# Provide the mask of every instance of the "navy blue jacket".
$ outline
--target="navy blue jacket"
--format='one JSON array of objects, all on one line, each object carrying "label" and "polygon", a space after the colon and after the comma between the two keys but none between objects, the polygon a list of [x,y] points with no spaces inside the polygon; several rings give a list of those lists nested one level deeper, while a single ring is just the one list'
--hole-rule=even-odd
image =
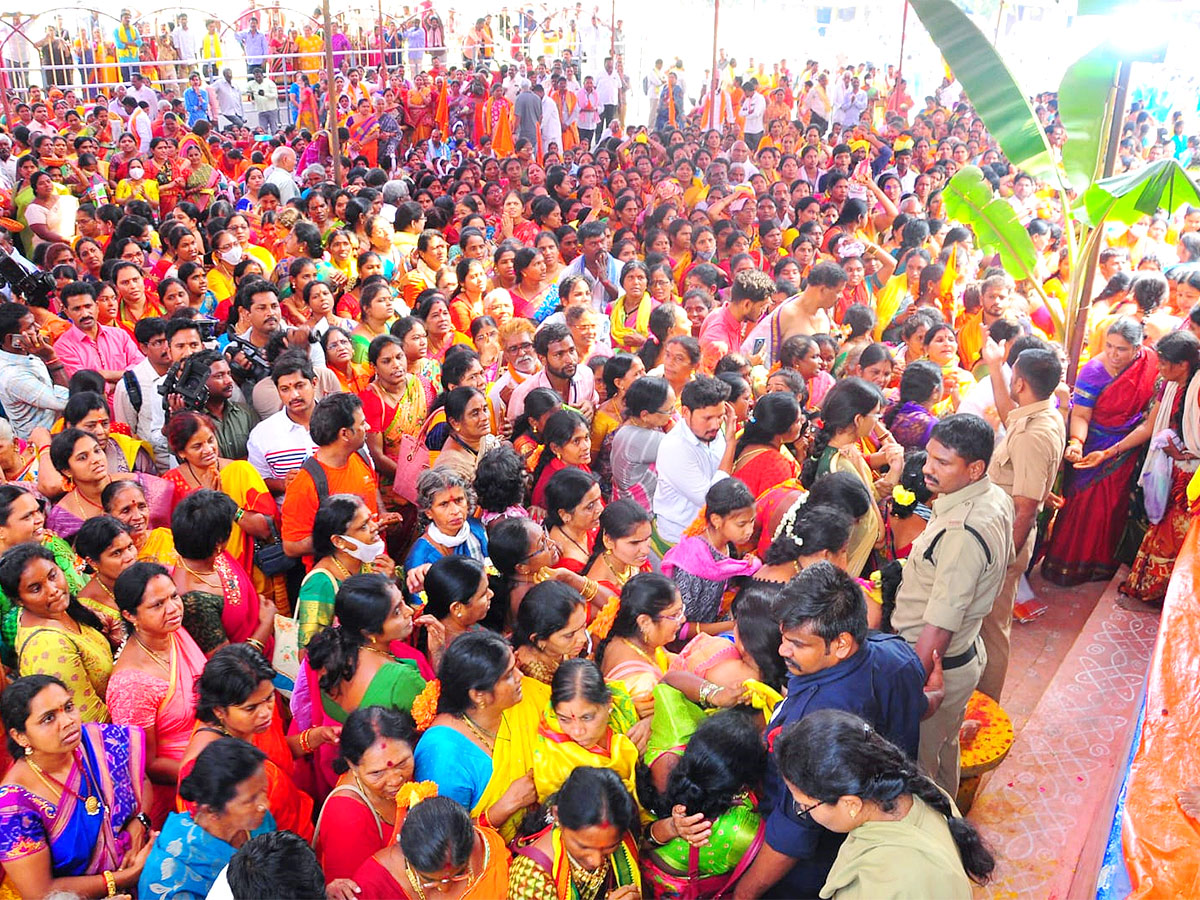
[{"label": "navy blue jacket", "polygon": [[801,822],[794,814],[792,799],[780,775],[773,749],[774,741],[782,731],[811,712],[822,709],[835,709],[850,712],[866,720],[882,735],[915,759],[918,751],[920,720],[928,705],[923,690],[926,676],[919,658],[909,644],[897,635],[871,634],[853,657],[815,674],[789,676],[787,697],[776,709],[765,731],[769,754],[763,809],[767,816],[765,839],[773,849],[798,860],[789,874],[775,886],[770,895],[780,897],[816,897],[827,876],[844,836],[828,831],[810,820]]}]

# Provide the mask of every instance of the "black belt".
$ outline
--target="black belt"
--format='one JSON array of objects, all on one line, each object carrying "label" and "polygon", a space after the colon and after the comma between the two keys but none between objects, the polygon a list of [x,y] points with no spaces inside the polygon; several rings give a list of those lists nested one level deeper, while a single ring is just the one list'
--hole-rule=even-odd
[{"label": "black belt", "polygon": [[958,655],[945,657],[942,662],[943,671],[948,671],[962,667],[977,657],[978,653],[976,642],[972,644],[968,650]]}]

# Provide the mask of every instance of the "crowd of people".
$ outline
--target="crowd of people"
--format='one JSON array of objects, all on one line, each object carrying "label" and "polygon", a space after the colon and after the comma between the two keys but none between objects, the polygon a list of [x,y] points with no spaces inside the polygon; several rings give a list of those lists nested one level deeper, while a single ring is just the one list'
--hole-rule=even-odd
[{"label": "crowd of people", "polygon": [[[1075,385],[1055,331],[1070,279],[1057,194],[1011,166],[952,80],[917,108],[899,75],[862,66],[745,72],[724,59],[718,88],[691,109],[677,69],[661,69],[649,124],[622,121],[628,78],[613,57],[584,78],[571,48],[497,67],[481,19],[464,68],[421,50],[408,71],[343,62],[331,93],[302,73],[293,122],[260,119],[257,134],[231,105],[240,89],[205,91],[200,70],[182,94],[140,71],[107,103],[58,85],[17,105],[0,138],[0,274],[8,285],[0,310],[0,702],[8,753],[0,786],[0,857],[7,896],[494,898],[779,897],[969,897],[997,862],[956,805],[967,703],[978,693],[1002,700],[1012,622],[1039,614],[1023,576],[1036,564],[1057,585],[1112,579],[1125,561],[1128,602],[1160,604],[1192,515],[1187,490],[1200,458],[1200,208],[1166,209],[1106,236]],[[1015,281],[947,211],[941,189],[965,165],[977,165],[1027,228],[1040,255],[1037,281]],[[1126,167],[1187,149],[1150,130],[1136,104],[1126,120]],[[1062,148],[1055,96],[1036,104],[1053,147]]]}]

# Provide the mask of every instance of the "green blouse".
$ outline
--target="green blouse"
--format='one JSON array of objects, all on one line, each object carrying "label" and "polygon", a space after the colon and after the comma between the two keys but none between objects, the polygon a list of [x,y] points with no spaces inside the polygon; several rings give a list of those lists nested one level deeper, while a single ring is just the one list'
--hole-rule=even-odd
[{"label": "green blouse", "polygon": [[[392,660],[378,670],[359,703],[358,708],[377,706],[410,711],[414,700],[424,689],[426,683],[413,660]],[[321,700],[325,714],[339,723],[344,723],[349,713],[322,691]]]},{"label": "green blouse", "polygon": [[331,573],[323,569],[315,568],[305,576],[299,591],[296,608],[296,617],[298,625],[298,650],[304,650],[311,639],[322,630],[334,622],[334,603],[339,584]]},{"label": "green blouse", "polygon": [[[699,849],[698,867],[700,876],[722,875],[732,871],[754,842],[762,820],[748,797],[743,796],[738,804],[717,818],[709,841]],[[660,862],[680,874],[688,873],[689,845],[683,838],[676,838],[663,845],[652,850]]]}]

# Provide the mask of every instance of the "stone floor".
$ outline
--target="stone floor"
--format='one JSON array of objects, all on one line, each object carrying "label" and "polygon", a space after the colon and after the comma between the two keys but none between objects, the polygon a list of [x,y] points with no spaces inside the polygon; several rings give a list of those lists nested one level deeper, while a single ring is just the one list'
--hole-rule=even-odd
[{"label": "stone floor", "polygon": [[[1012,656],[1002,704],[1013,720],[1017,738],[1005,762],[983,781],[970,815],[992,845],[999,863],[992,884],[976,892],[979,897],[1006,898],[1088,896],[1087,880],[1094,876],[1109,828],[1116,782],[1126,763],[1158,624],[1156,615],[1127,611],[1117,606],[1115,584],[1098,583],[1070,589],[1056,588],[1035,575],[1032,581],[1036,594],[1050,609],[1041,619],[1029,624],[1014,623]],[[1072,890],[1072,882],[1078,866],[1081,878]]]}]

